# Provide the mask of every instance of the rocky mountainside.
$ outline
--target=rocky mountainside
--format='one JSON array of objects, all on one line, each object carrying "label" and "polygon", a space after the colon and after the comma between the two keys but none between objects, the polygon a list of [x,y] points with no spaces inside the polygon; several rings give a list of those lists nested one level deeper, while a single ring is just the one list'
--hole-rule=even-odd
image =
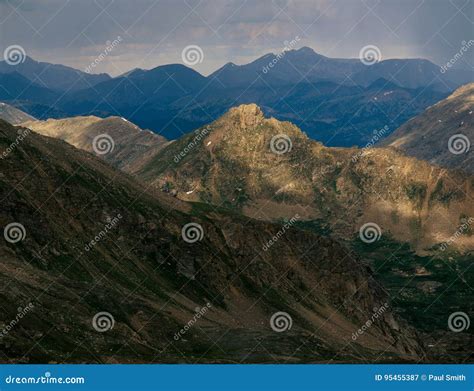
[{"label": "rocky mountainside", "polygon": [[35,118],[28,114],[14,107],[0,101],[0,118],[12,124],[19,124],[23,122],[30,121],[34,121]]},{"label": "rocky mountainside", "polygon": [[456,168],[474,174],[474,83],[470,83],[459,88],[449,97],[430,107],[424,112],[399,128],[389,137],[381,142],[380,146],[389,146],[402,151],[407,154],[447,168]]},{"label": "rocky mountainside", "polygon": [[93,116],[83,117],[79,116],[65,119],[51,119],[44,121],[27,121],[23,125],[41,134],[61,139],[79,148],[102,156],[113,165],[128,172],[133,173],[139,169],[156,155],[159,150],[167,143],[166,139],[148,130],[142,130],[124,118],[116,117],[101,118]]},{"label": "rocky mountainside", "polygon": [[[167,146],[137,174],[144,180],[167,191],[171,190],[184,200],[204,202],[236,209],[250,216],[264,220],[289,219],[297,213],[305,220],[320,221],[342,238],[354,238],[365,223],[376,223],[382,234],[403,242],[408,242],[419,251],[429,250],[449,239],[469,216],[474,216],[474,204],[471,199],[474,183],[473,178],[458,172],[447,171],[389,149],[373,148],[362,149],[348,148],[328,148],[310,139],[293,124],[265,117],[259,107],[253,104],[240,106],[231,110],[215,122]],[[460,236],[453,246],[465,251],[474,249],[474,237],[466,234]],[[375,141],[381,135],[374,134]]]},{"label": "rocky mountainside", "polygon": [[[215,211],[211,208],[196,208],[160,192],[149,192],[128,176],[114,169],[105,162],[60,140],[43,136],[0,120],[0,150],[5,153],[0,161],[0,223],[3,233],[0,243],[0,300],[1,316],[0,361],[37,363],[54,362],[318,362],[403,361],[424,359],[424,353],[413,330],[392,313],[386,292],[374,281],[367,266],[351,252],[333,240],[288,226],[280,236],[282,226]],[[246,108],[230,113],[250,130],[259,116],[249,117]],[[363,331],[359,330],[369,319],[371,327]],[[183,228],[192,223],[192,231]]]}]

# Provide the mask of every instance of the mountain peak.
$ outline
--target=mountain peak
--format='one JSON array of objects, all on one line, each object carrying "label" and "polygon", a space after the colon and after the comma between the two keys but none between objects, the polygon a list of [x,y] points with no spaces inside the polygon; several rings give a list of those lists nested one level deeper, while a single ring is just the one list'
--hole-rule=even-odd
[{"label": "mountain peak", "polygon": [[304,46],[300,48],[295,50],[296,52],[304,54],[306,53],[311,54],[317,54],[313,49],[307,46]]},{"label": "mountain peak", "polygon": [[320,58],[326,57],[318,53],[313,49],[307,46],[303,46],[302,48],[289,50],[287,53],[291,53],[299,58],[305,59],[312,60],[316,58]]},{"label": "mountain peak", "polygon": [[259,106],[254,103],[248,104],[243,104],[239,106],[231,108],[227,113],[232,117],[237,117],[242,127],[247,127],[256,125],[265,119],[263,112]]},{"label": "mountain peak", "polygon": [[234,107],[233,107],[228,111],[232,112],[250,116],[258,116],[263,117],[263,113],[261,109],[257,104],[253,103],[248,103],[250,104],[242,104],[238,106]]}]

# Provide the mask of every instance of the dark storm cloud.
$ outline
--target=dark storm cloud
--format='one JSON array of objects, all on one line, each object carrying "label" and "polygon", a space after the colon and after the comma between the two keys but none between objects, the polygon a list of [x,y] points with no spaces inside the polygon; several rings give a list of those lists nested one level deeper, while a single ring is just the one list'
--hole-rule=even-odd
[{"label": "dark storm cloud", "polygon": [[[387,0],[381,1],[363,0],[290,0],[286,1],[228,0],[197,1],[165,0],[158,1],[140,0],[131,1],[119,0],[52,0],[32,1],[0,0],[0,49],[18,43],[33,57],[45,61],[63,63],[82,69],[92,62],[104,50],[107,41],[112,41],[119,36],[123,39],[93,71],[118,74],[135,67],[150,68],[164,63],[181,62],[181,50],[188,45],[195,44],[203,48],[204,61],[194,67],[201,72],[209,73],[226,62],[244,63],[271,51],[280,51],[286,42],[300,36],[299,46],[309,46],[322,54],[332,57],[356,57],[363,46],[373,44],[380,48],[383,58],[404,57],[424,57],[439,64],[446,63],[460,49],[462,41],[473,39],[474,2],[470,0]],[[474,53],[469,52],[456,64],[465,68],[472,67]]]}]

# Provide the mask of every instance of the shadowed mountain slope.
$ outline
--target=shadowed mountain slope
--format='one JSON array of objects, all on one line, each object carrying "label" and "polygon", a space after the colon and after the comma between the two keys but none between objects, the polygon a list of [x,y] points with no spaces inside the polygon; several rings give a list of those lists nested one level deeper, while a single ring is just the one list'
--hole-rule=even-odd
[{"label": "shadowed mountain slope", "polygon": [[[0,225],[4,232],[0,245],[0,300],[2,329],[7,331],[0,340],[1,362],[124,362],[253,362],[398,361],[423,359],[423,352],[412,330],[387,308],[377,316],[369,330],[355,338],[351,336],[387,302],[387,295],[373,279],[367,267],[349,251],[332,240],[304,231],[290,229],[265,251],[261,247],[280,230],[281,226],[209,210],[193,211],[189,205],[160,193],[145,191],[141,185],[101,160],[62,141],[30,132],[18,143],[18,136],[26,130],[0,121],[0,149],[10,151],[0,162]],[[291,328],[280,334],[272,330],[269,319],[280,310],[291,316]],[[183,240],[182,227],[190,222],[201,225],[203,236],[193,243]],[[107,312],[109,323],[93,322],[100,312]],[[18,320],[19,310],[24,315]]]}]

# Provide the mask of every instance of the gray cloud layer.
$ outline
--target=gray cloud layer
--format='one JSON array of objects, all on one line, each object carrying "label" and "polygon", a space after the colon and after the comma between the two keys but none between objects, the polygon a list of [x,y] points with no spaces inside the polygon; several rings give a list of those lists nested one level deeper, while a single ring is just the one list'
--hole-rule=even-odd
[{"label": "gray cloud layer", "polygon": [[[268,52],[279,52],[286,42],[300,36],[299,46],[311,46],[315,51],[330,57],[357,57],[362,46],[373,44],[380,48],[383,58],[406,57],[427,58],[439,64],[448,62],[462,45],[462,41],[473,40],[474,0],[274,0],[195,0],[151,0],[40,0],[0,0],[0,50],[12,44],[20,44],[31,57],[39,60],[64,64],[83,69],[105,49],[107,41],[112,41],[119,36],[123,39],[93,71],[106,72],[116,75],[136,67],[150,68],[167,63],[180,63],[182,48],[193,44],[201,46],[204,53],[204,61],[193,68],[205,74],[212,72],[226,62],[246,63]],[[474,64],[474,48],[456,65],[470,70]]]}]

